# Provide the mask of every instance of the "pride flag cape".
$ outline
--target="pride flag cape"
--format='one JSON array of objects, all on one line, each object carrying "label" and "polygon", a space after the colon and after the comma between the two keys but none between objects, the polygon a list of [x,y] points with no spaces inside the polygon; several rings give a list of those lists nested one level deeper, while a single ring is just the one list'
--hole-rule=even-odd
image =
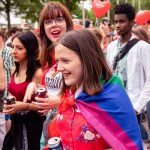
[{"label": "pride flag cape", "polygon": [[103,85],[103,90],[99,93],[92,96],[88,95],[89,94],[82,92],[76,99],[75,105],[76,103],[76,105],[87,120],[99,133],[109,144],[114,150],[143,150],[143,149],[140,132],[136,117],[132,105],[128,96],[126,92],[122,86],[120,80],[117,76],[112,76],[112,77],[108,82]]}]

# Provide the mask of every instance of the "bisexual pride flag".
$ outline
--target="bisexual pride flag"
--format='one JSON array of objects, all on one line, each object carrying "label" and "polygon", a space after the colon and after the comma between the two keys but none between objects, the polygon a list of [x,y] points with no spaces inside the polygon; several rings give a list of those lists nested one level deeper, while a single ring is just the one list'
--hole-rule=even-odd
[{"label": "bisexual pride flag", "polygon": [[114,150],[143,150],[143,148],[141,138],[140,131],[134,110],[131,103],[129,98],[120,81],[117,76],[112,76],[112,77],[108,82],[103,85],[103,90],[100,92],[92,96],[87,94],[88,93],[83,92],[77,97],[75,103],[76,105],[87,120],[98,132],[108,143]]}]

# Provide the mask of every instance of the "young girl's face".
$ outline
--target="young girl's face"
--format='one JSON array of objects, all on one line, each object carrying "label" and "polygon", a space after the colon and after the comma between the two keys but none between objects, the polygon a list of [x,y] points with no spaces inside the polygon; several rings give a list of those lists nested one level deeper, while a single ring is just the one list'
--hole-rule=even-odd
[{"label": "young girl's face", "polygon": [[14,59],[14,63],[15,62],[21,63],[27,60],[27,50],[26,49],[19,39],[17,37],[15,38],[14,39],[12,43],[12,47],[13,47],[12,51],[12,55]]},{"label": "young girl's face", "polygon": [[82,62],[80,58],[77,54],[78,53],[76,53],[70,49],[66,47],[61,44],[58,44],[55,48],[55,54],[56,60],[58,64],[58,71],[62,72],[65,82],[66,85],[69,86],[80,86],[82,82],[83,78],[83,66]]},{"label": "young girl's face", "polygon": [[61,17],[57,17],[53,19],[48,19],[44,20],[44,26],[45,32],[49,40],[53,42],[52,43],[56,42],[60,37],[61,36],[67,31],[67,29],[66,22],[64,18],[60,16]]}]

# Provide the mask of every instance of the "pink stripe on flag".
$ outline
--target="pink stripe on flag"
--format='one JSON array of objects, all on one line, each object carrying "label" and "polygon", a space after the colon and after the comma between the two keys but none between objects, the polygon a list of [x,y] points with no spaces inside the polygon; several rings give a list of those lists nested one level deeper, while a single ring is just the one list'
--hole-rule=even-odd
[{"label": "pink stripe on flag", "polygon": [[110,145],[110,146],[116,150],[128,150],[130,149],[139,150],[138,146],[137,145],[127,134],[123,129],[107,112],[100,108],[97,104],[93,102],[89,102],[88,104],[82,101],[78,100],[77,99],[76,104],[77,106],[87,120],[100,134]]}]

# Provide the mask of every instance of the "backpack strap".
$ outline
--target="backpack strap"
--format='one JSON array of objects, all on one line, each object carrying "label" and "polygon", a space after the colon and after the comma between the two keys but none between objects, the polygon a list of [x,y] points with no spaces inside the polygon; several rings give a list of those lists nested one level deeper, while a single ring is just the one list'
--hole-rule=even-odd
[{"label": "backpack strap", "polygon": [[124,58],[124,57],[135,44],[139,41],[141,40],[135,38],[131,40],[119,51],[114,60],[113,66],[113,70],[115,70],[119,61]]}]

